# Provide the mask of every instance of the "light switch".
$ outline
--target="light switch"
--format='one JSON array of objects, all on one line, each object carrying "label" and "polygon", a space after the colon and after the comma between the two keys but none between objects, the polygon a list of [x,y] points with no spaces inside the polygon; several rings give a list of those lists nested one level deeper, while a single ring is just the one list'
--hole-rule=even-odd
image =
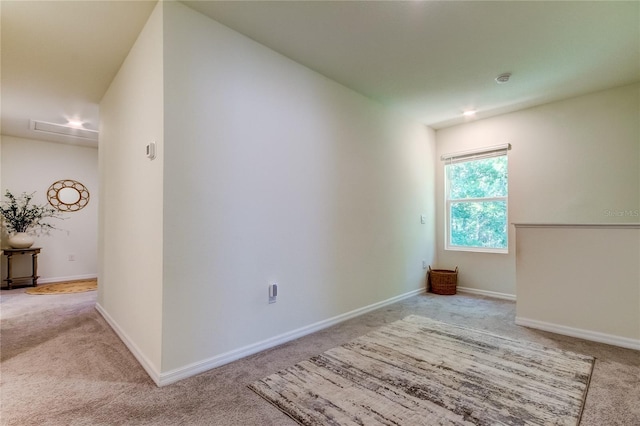
[{"label": "light switch", "polygon": [[422,214],[421,217],[421,224],[426,224],[427,216],[424,214]]}]

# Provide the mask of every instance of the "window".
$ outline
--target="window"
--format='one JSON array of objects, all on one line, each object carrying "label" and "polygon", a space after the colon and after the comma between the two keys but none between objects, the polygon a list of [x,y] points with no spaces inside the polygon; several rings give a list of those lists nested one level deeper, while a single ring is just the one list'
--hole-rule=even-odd
[{"label": "window", "polygon": [[450,250],[477,251],[500,253],[508,253],[508,165],[507,150],[510,146],[506,145],[478,151],[447,155],[442,157],[445,162],[445,196],[446,200],[445,249]]}]

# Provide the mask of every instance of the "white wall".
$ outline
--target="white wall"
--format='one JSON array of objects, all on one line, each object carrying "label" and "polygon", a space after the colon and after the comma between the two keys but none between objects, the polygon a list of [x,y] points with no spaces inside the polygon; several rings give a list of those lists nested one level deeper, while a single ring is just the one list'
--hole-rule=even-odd
[{"label": "white wall", "polygon": [[[152,376],[160,371],[161,359],[163,240],[163,76],[162,11],[161,2],[156,8],[100,104],[100,184],[101,188],[100,211],[100,252],[98,302],[97,308],[112,325]],[[158,147],[158,157],[152,161],[145,157],[145,145],[154,140]]]},{"label": "white wall", "polygon": [[[165,3],[165,129],[163,371],[170,371],[207,360],[295,330],[423,287],[424,281],[423,259],[432,264],[434,257],[434,133],[421,124],[395,116],[377,104],[264,47],[178,3]],[[267,304],[268,284],[276,280],[281,290],[276,304]],[[422,213],[429,217],[426,225],[419,224]]]},{"label": "white wall", "polygon": [[[49,187],[58,180],[69,179],[81,182],[90,192],[90,202],[80,211],[63,213],[64,220],[52,219],[48,221],[59,229],[37,238],[34,246],[42,248],[38,261],[38,272],[40,276],[40,283],[95,277],[97,273],[97,225],[99,192],[98,183],[98,152],[97,148],[46,142],[3,135],[1,160],[2,168],[2,199],[6,201],[4,194],[7,189],[17,196],[24,192],[30,193],[35,192],[33,203],[48,205],[46,194]],[[16,268],[14,275],[30,274],[30,257],[23,258],[15,257]],[[75,256],[75,261],[68,261],[70,253]],[[2,277],[6,277],[4,257]]]},{"label": "white wall", "polygon": [[[509,153],[509,222],[597,223],[637,222],[639,218],[619,213],[638,209],[640,205],[640,84],[617,88],[441,130],[436,133],[437,155],[509,142],[513,148]],[[437,256],[440,267],[460,267],[459,286],[512,295],[516,294],[514,227],[510,227],[509,255],[445,251],[443,236],[444,221],[443,164],[438,160],[436,175],[437,179]]]}]

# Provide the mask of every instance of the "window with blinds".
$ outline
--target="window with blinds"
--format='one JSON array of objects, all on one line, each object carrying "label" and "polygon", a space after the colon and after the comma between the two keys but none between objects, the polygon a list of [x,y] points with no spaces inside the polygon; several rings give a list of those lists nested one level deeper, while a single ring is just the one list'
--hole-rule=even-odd
[{"label": "window with blinds", "polygon": [[450,250],[475,251],[501,253],[508,253],[508,158],[507,154],[510,144],[442,156],[445,163],[445,199],[446,209],[445,232],[445,249]]}]

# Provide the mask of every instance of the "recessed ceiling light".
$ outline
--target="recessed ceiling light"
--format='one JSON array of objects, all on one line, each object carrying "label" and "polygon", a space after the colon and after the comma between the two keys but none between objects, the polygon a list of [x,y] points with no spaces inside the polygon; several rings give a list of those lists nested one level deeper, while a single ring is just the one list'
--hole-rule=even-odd
[{"label": "recessed ceiling light", "polygon": [[509,72],[505,73],[503,73],[499,75],[495,78],[495,80],[498,84],[502,84],[508,82],[512,74]]},{"label": "recessed ceiling light", "polygon": [[476,114],[476,110],[470,110],[463,112],[463,115],[467,117],[470,117],[475,115]]}]

